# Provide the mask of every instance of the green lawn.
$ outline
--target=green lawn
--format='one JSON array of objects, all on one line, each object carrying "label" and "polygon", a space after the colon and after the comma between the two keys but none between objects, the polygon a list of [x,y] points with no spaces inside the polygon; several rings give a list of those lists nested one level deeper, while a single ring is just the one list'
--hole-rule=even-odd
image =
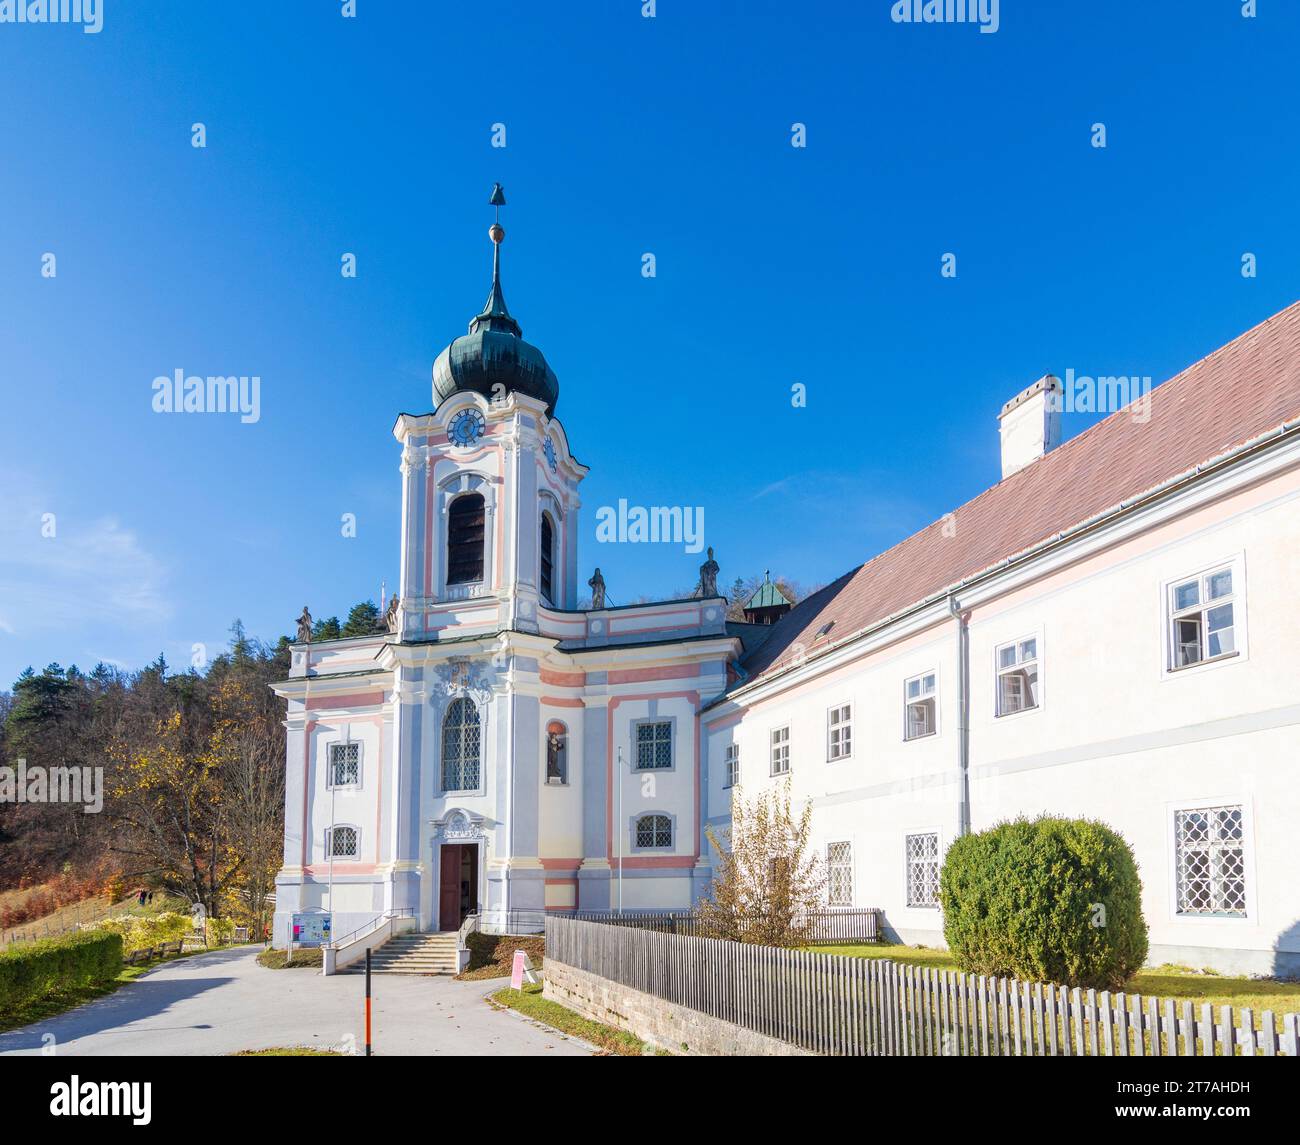
[{"label": "green lawn", "polygon": [[[1282,1014],[1300,1012],[1300,982],[1238,977],[1201,973],[1185,967],[1165,965],[1141,970],[1129,984],[1125,992],[1150,997],[1193,1000],[1198,1004],[1209,1003],[1216,1006],[1252,1007],[1257,1029],[1263,1009],[1273,1011],[1280,1032]],[[852,957],[890,959],[898,963],[957,971],[957,965],[947,950],[892,944],[860,944],[808,948],[817,952]]]},{"label": "green lawn", "polygon": [[491,1002],[515,1010],[561,1032],[595,1045],[607,1054],[622,1056],[642,1056],[648,1053],[664,1055],[631,1033],[619,1030],[585,1018],[557,1002],[542,997],[543,986],[539,985],[525,985],[522,991],[506,988],[491,994]]}]

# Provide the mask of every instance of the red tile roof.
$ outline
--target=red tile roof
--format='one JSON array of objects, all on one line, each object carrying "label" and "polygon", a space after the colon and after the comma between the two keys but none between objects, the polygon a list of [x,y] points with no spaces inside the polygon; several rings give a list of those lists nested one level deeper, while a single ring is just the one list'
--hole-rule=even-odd
[{"label": "red tile roof", "polygon": [[1299,301],[1150,391],[1150,418],[1142,422],[1122,409],[961,506],[952,517],[939,520],[805,599],[777,622],[770,637],[742,663],[751,680],[789,666],[800,652],[809,658],[964,580],[1300,416],[1300,305]]}]

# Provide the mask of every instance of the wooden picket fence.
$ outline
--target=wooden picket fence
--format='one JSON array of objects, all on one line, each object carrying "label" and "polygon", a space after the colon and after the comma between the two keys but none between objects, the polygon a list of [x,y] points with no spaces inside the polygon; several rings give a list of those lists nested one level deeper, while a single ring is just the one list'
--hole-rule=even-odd
[{"label": "wooden picket fence", "polygon": [[820,1054],[840,1056],[1228,1056],[1300,1056],[1300,1014],[1284,1014],[1280,1036],[1273,1011],[1262,1011],[1258,1029],[1252,1009],[1223,1006],[1216,1017],[1210,1004],[1024,982],[895,963],[884,959],[847,957],[719,940],[554,916],[546,920],[546,958]]}]

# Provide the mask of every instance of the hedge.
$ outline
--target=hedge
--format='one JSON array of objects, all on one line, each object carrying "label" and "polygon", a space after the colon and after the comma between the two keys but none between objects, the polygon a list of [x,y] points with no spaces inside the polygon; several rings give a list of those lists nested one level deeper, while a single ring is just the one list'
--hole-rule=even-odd
[{"label": "hedge", "polygon": [[99,985],[116,978],[122,969],[122,940],[120,934],[80,931],[53,938],[15,945],[0,953],[0,1010],[11,1011],[49,993]]},{"label": "hedge", "polygon": [[940,900],[944,915],[945,940],[958,963],[966,972],[1110,990],[1120,989],[1145,962],[1148,951],[1147,928],[1141,912],[1142,886],[1131,848],[1119,834],[1101,822],[1045,816],[1032,820],[1023,818],[957,839],[948,850],[940,875]]}]

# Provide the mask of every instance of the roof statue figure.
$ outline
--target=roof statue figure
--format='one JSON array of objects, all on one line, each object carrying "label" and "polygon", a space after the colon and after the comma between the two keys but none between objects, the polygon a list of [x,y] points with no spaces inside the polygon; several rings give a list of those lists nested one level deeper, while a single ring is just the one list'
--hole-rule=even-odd
[{"label": "roof statue figure", "polygon": [[489,237],[493,245],[493,274],[490,292],[482,311],[470,321],[468,333],[456,339],[438,356],[433,368],[433,397],[437,404],[456,393],[470,391],[478,393],[492,402],[504,401],[510,393],[517,392],[545,402],[547,417],[553,417],[558,396],[558,380],[540,350],[523,340],[521,327],[508,311],[501,283],[501,249],[506,232],[499,220],[500,209],[506,202],[501,184],[495,184],[488,203],[494,207],[495,220],[489,229]]},{"label": "roof statue figure", "polygon": [[592,591],[592,610],[599,610],[605,608],[606,584],[598,566],[588,584]]},{"label": "roof statue figure", "polygon": [[303,611],[297,622],[297,642],[304,643],[310,643],[312,639],[312,618],[307,605],[304,605]]},{"label": "roof statue figure", "polygon": [[715,597],[719,595],[717,585],[717,578],[720,567],[714,559],[714,549],[710,546],[707,551],[707,560],[700,568],[700,596],[704,598]]}]

